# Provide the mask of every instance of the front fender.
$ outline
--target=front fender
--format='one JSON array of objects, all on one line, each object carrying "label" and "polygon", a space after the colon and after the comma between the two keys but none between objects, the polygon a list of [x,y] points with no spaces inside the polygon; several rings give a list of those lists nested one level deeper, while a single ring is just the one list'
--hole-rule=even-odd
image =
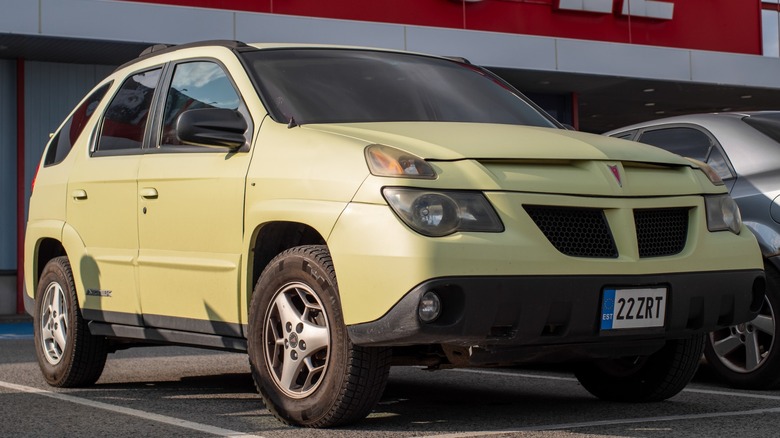
[{"label": "front fender", "polygon": [[759,222],[749,221],[745,221],[744,224],[755,236],[761,249],[762,255],[765,259],[775,256],[780,255],[780,232],[776,229],[777,225],[771,227]]},{"label": "front fender", "polygon": [[241,315],[248,315],[248,298],[253,287],[251,274],[255,247],[258,235],[266,224],[282,222],[302,224],[315,230],[327,242],[337,220],[347,206],[347,202],[333,201],[319,201],[299,199],[272,199],[248,201],[245,213],[245,223],[247,228],[244,244],[244,253],[248,257],[242,257],[242,272],[249,273],[241,285]]}]

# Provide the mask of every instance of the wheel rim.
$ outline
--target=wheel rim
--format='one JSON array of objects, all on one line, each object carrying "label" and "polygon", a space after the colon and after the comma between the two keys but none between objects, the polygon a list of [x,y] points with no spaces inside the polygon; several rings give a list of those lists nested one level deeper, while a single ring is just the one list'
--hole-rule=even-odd
[{"label": "wheel rim", "polygon": [[67,344],[68,322],[68,307],[64,291],[58,282],[52,282],[46,288],[42,302],[40,325],[41,344],[44,356],[49,363],[56,366],[62,359]]},{"label": "wheel rim", "polygon": [[765,297],[764,302],[758,316],[754,320],[710,333],[710,342],[721,363],[731,370],[740,373],[750,373],[761,367],[767,360],[774,344],[775,323],[774,312],[769,300]]},{"label": "wheel rim", "polygon": [[291,283],[279,289],[272,299],[264,320],[264,336],[266,365],[276,385],[283,393],[292,398],[303,398],[314,392],[320,385],[327,370],[330,350],[330,338],[327,314],[317,294],[308,286],[302,283]]}]

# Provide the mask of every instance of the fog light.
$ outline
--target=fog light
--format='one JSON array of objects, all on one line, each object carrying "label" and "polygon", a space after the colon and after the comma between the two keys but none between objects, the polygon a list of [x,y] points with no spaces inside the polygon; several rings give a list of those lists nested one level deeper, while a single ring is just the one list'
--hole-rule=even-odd
[{"label": "fog light", "polygon": [[421,321],[427,323],[433,322],[435,320],[439,317],[442,308],[440,299],[436,293],[432,291],[427,291],[421,297],[418,308],[418,315]]}]

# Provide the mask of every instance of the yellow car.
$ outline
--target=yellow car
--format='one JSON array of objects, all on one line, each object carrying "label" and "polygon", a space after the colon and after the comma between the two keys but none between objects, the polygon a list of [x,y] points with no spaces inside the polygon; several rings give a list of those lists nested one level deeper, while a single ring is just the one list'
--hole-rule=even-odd
[{"label": "yellow car", "polygon": [[366,417],[381,396],[391,364],[415,364],[435,368],[577,361],[576,376],[590,393],[607,400],[658,401],[678,394],[695,372],[706,332],[752,320],[762,305],[765,283],[760,250],[716,173],[706,166],[648,146],[567,130],[494,74],[461,60],[366,48],[246,44],[224,41],[153,47],[100,82],[62,123],[44,151],[31,198],[25,245],[25,307],[34,316],[36,349],[43,376],[53,386],[69,387],[93,384],[100,376],[108,353],[134,345],[167,343],[247,352],[256,385],[268,409],[284,423],[312,427],[343,425]]}]

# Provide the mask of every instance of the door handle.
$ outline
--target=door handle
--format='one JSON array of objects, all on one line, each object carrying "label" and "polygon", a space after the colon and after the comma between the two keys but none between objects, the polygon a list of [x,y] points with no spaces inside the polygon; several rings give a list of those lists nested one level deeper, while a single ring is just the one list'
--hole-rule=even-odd
[{"label": "door handle", "polygon": [[73,199],[78,200],[84,200],[88,198],[87,193],[85,190],[81,189],[77,189],[72,191],[72,195]]},{"label": "door handle", "polygon": [[146,199],[155,199],[158,197],[158,193],[156,189],[152,187],[146,187],[139,190],[139,192],[140,196]]}]

